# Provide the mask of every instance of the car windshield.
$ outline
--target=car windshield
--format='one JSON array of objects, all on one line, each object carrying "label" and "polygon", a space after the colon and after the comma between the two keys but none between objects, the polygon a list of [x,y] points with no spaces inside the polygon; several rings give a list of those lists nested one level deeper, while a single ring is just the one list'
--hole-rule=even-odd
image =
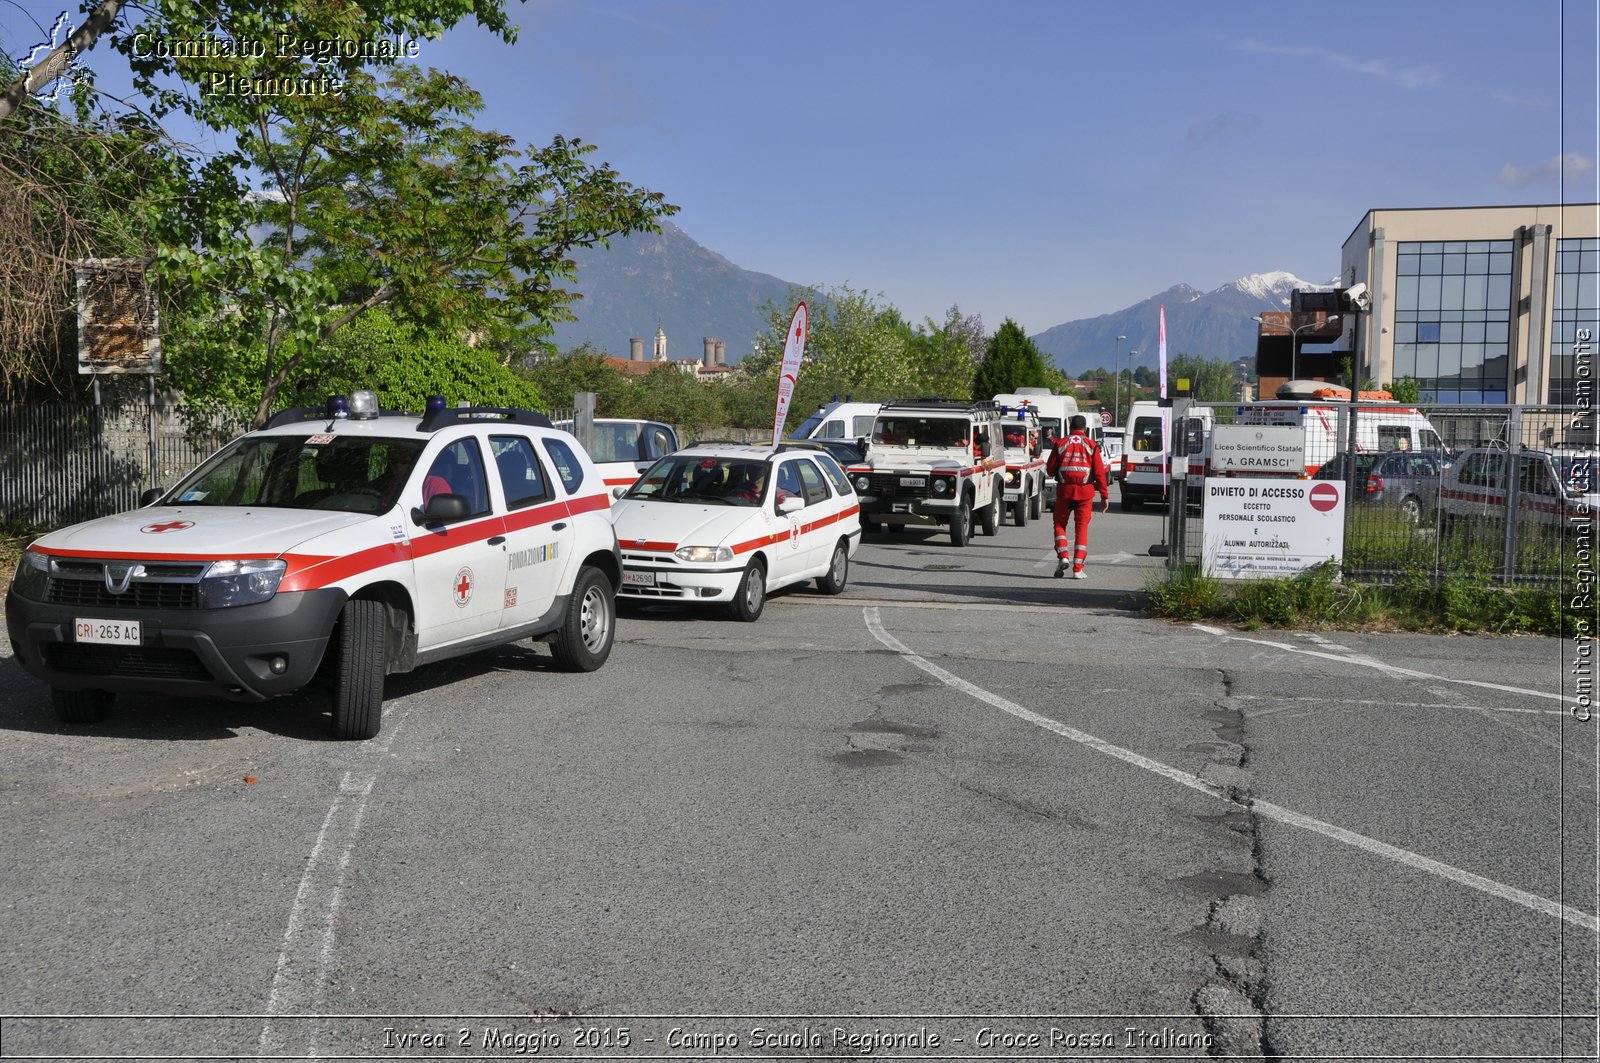
[{"label": "car windshield", "polygon": [[371,514],[382,513],[393,507],[423,450],[427,440],[326,434],[309,436],[297,434],[246,437],[222,450],[181,481],[168,495],[168,503],[189,506],[234,506],[346,511]]},{"label": "car windshield", "polygon": [[662,502],[756,507],[760,505],[765,495],[770,467],[768,462],[760,459],[694,455],[671,455],[658,461],[625,493],[624,498]]},{"label": "car windshield", "polygon": [[824,419],[825,413],[820,410],[808,417],[796,428],[793,434],[793,438],[802,440],[809,439]]},{"label": "car windshield", "polygon": [[944,448],[968,446],[970,442],[969,424],[965,419],[916,417],[880,417],[874,424],[872,442],[880,444]]}]

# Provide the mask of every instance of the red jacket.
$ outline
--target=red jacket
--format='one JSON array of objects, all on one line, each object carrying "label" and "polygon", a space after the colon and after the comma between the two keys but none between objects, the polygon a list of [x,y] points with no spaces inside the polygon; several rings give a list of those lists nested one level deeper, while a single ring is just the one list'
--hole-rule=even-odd
[{"label": "red jacket", "polygon": [[[1097,492],[1103,500],[1109,498],[1105,460],[1099,448],[1085,431],[1074,431],[1064,438],[1058,440],[1047,462],[1047,473],[1057,480],[1058,500],[1077,501],[1092,500]],[[1064,450],[1073,436],[1082,436],[1089,447],[1092,465],[1091,482],[1080,485],[1063,483],[1059,477],[1059,468]]]}]

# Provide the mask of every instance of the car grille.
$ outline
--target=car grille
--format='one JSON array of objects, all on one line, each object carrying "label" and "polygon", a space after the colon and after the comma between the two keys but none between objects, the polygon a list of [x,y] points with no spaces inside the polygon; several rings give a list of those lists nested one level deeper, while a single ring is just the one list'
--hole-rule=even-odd
[{"label": "car grille", "polygon": [[54,604],[89,607],[193,609],[199,606],[198,585],[193,583],[183,584],[132,581],[124,594],[113,594],[102,581],[94,582],[56,577],[50,581],[48,601]]},{"label": "car grille", "polygon": [[890,497],[906,499],[925,498],[929,497],[929,485],[931,478],[925,474],[920,474],[924,482],[924,486],[905,486],[900,483],[900,477],[918,474],[900,473],[881,473],[875,472],[870,475],[870,484],[868,493],[881,497]]},{"label": "car grille", "polygon": [[[53,604],[91,608],[192,609],[200,607],[198,582],[208,567],[205,563],[146,563],[69,559],[56,559],[46,599]],[[127,589],[121,594],[113,593],[105,583],[106,564],[139,564],[143,572],[128,582]]]},{"label": "car grille", "polygon": [[72,643],[50,643],[45,646],[48,663],[52,670],[86,675],[209,681],[213,678],[194,652],[185,648],[88,645]]}]

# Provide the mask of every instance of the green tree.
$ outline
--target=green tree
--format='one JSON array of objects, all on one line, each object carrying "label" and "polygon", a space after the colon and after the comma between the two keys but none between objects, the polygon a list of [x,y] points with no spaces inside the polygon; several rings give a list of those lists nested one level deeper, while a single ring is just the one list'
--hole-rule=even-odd
[{"label": "green tree", "polygon": [[717,389],[700,383],[695,376],[669,364],[658,364],[644,377],[635,381],[627,396],[624,416],[665,422],[678,428],[685,436],[685,442],[704,435],[707,429],[722,426],[726,419]]},{"label": "green tree", "polygon": [[1171,360],[1168,369],[1169,388],[1175,392],[1176,382],[1181,378],[1189,378],[1192,396],[1196,401],[1225,402],[1235,398],[1234,384],[1235,378],[1232,364],[1222,359],[1202,359],[1183,352]]},{"label": "green tree", "polygon": [[1008,317],[987,343],[984,360],[977,370],[973,385],[973,396],[986,399],[996,394],[1014,392],[1020,387],[1030,386],[1039,387],[1047,386],[1046,366],[1041,352],[1016,322]]},{"label": "green tree", "polygon": [[366,388],[378,391],[383,407],[421,413],[429,396],[441,395],[451,404],[467,400],[475,405],[544,409],[537,385],[521,372],[502,364],[493,350],[470,346],[452,335],[429,335],[416,327],[396,323],[384,308],[376,308],[331,338],[314,374],[290,378],[280,390],[288,405],[320,406],[328,395]]},{"label": "green tree", "polygon": [[981,318],[977,315],[963,315],[957,305],[952,305],[941,322],[935,322],[930,318],[909,337],[908,350],[914,377],[913,389],[922,394],[965,399],[972,397],[973,379],[984,352],[985,335]]},{"label": "green tree", "polygon": [[1384,386],[1384,390],[1389,391],[1397,402],[1408,405],[1415,405],[1421,401],[1421,391],[1419,381],[1407,375]]},{"label": "green tree", "polygon": [[[791,401],[789,426],[799,423],[793,414],[808,411],[836,396],[848,395],[859,401],[877,401],[914,394],[919,380],[911,349],[914,332],[894,307],[880,304],[874,296],[845,286],[825,293],[807,289],[791,291],[787,306],[767,305],[767,326],[756,338],[754,351],[741,362],[735,386],[766,397],[768,423],[776,400],[777,379],[787,328],[796,303],[807,300],[810,325],[803,363]],[[742,401],[737,405],[742,411],[749,405]]]},{"label": "green tree", "polygon": [[[547,348],[551,328],[571,316],[572,251],[655,225],[676,208],[588,158],[593,147],[560,136],[543,148],[519,148],[504,136],[474,128],[482,100],[459,78],[406,65],[408,45],[470,19],[507,42],[516,37],[501,0],[393,0],[377,6],[314,0],[166,0],[152,5],[100,4],[79,50],[103,35],[128,58],[138,90],[157,119],[182,112],[227,146],[212,157],[190,159],[185,189],[168,197],[145,249],[161,281],[167,365],[189,399],[249,400],[261,422],[290,378],[315,373],[335,334],[378,306],[427,335],[455,335],[503,351],[511,336]],[[228,41],[236,45],[225,56],[180,54],[214,49],[151,48],[149,41]],[[383,53],[328,45],[400,41],[400,49]],[[38,87],[27,78],[13,85],[18,103]]]},{"label": "green tree", "polygon": [[545,357],[529,370],[529,375],[551,408],[570,408],[573,404],[573,396],[580,391],[596,393],[596,415],[611,417],[624,416],[623,411],[628,401],[629,379],[617,368],[606,361],[606,356],[586,344],[566,355]]},{"label": "green tree", "polygon": [[[590,147],[558,137],[550,146],[521,153],[502,135],[478,130],[470,122],[482,99],[453,75],[400,66],[383,82],[356,70],[337,106],[312,104],[240,141],[241,163],[264,176],[272,194],[240,198],[245,225],[194,246],[164,247],[161,261],[169,276],[208,292],[232,309],[233,328],[216,329],[214,317],[191,321],[178,363],[186,390],[240,368],[261,374],[255,421],[264,423],[284,382],[344,327],[375,307],[388,306],[397,320],[435,334],[478,335],[489,339],[570,318],[571,294],[555,284],[573,276],[571,250],[652,225],[671,209],[660,196],[623,183],[609,167],[591,167],[584,159]],[[266,225],[265,240],[250,239]]]}]

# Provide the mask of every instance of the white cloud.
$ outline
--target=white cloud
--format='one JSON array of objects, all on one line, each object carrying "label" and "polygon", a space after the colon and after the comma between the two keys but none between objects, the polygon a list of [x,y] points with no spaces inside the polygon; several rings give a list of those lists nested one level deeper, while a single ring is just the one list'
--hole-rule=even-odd
[{"label": "white cloud", "polygon": [[1507,163],[1501,170],[1498,179],[1502,186],[1513,189],[1520,189],[1536,183],[1558,181],[1565,174],[1566,179],[1579,179],[1595,172],[1596,162],[1594,158],[1577,152],[1571,152],[1564,155],[1559,155],[1530,167],[1522,167]]},{"label": "white cloud", "polygon": [[1382,60],[1357,58],[1331,49],[1309,46],[1273,44],[1247,38],[1235,43],[1240,50],[1260,54],[1310,59],[1333,68],[1387,80],[1407,89],[1428,87],[1444,80],[1442,69],[1432,65],[1397,68]]}]

